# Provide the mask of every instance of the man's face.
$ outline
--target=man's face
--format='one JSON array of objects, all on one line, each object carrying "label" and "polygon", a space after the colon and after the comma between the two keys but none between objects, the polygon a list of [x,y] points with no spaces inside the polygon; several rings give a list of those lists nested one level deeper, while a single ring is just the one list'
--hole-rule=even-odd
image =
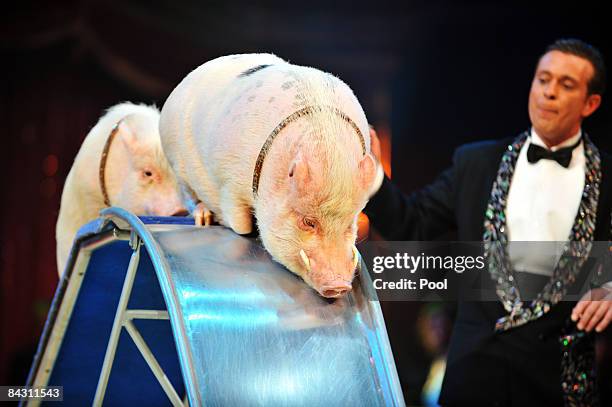
[{"label": "man's face", "polygon": [[588,95],[587,85],[594,73],[594,69],[590,61],[574,55],[556,51],[550,51],[541,58],[538,64],[532,84],[529,96],[529,114],[533,127],[537,133],[549,147],[559,144],[577,133],[583,119],[595,111],[601,102],[601,95]]}]

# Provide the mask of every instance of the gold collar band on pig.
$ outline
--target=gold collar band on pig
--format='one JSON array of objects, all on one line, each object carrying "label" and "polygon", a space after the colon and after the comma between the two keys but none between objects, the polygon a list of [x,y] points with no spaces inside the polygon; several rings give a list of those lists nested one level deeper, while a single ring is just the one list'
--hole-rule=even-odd
[{"label": "gold collar band on pig", "polygon": [[99,180],[102,194],[104,199],[104,203],[107,207],[111,207],[110,201],[106,187],[105,180],[105,173],[106,163],[110,147],[114,139],[119,127],[119,122],[113,128],[110,133],[104,146],[101,156],[100,164],[99,169]]},{"label": "gold collar band on pig", "polygon": [[293,113],[280,122],[274,130],[270,134],[263,145],[257,158],[253,175],[252,189],[254,197],[257,198],[259,182],[264,160],[276,136],[289,124],[304,116],[310,115],[324,111],[331,112],[335,114],[350,125],[356,132],[362,148],[363,156],[367,153],[364,136],[354,121],[343,112],[336,108],[328,106],[307,106]]}]

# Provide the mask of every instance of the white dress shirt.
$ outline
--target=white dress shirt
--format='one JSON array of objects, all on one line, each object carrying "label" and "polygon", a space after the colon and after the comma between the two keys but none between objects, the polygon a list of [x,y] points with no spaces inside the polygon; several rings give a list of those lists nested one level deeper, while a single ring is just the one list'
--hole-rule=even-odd
[{"label": "white dress shirt", "polygon": [[[585,169],[586,163],[583,142],[572,151],[572,159],[567,169],[553,160],[542,159],[535,163],[528,163],[527,152],[530,142],[546,148],[545,144],[532,128],[530,137],[521,148],[509,190],[506,212],[509,243],[508,251],[512,265],[516,271],[526,271],[543,275],[551,275],[563,250],[563,244],[568,241],[580,203],[585,181]],[[581,136],[581,131],[562,143],[550,149],[552,151],[575,144]],[[518,242],[550,242],[546,243],[528,244]]]}]

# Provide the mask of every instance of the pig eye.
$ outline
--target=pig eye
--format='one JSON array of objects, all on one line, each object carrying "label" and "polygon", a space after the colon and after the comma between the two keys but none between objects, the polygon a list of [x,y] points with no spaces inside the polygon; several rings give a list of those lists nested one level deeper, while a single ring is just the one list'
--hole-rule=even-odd
[{"label": "pig eye", "polygon": [[143,172],[146,177],[151,177],[153,174],[150,170],[146,170]]},{"label": "pig eye", "polygon": [[301,220],[301,228],[305,230],[310,230],[315,229],[316,225],[316,221],[314,219],[307,217],[303,217]]}]

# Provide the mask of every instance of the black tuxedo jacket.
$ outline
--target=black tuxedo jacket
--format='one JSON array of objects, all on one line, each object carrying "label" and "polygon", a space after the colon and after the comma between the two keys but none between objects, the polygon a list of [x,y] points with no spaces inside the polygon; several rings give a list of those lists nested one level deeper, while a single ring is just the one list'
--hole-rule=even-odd
[{"label": "black tuxedo jacket", "polygon": [[[561,370],[560,366],[561,354],[558,339],[575,303],[560,302],[548,313],[537,320],[501,333],[494,332],[495,321],[505,314],[502,304],[498,302],[460,302],[451,340],[440,401],[441,405],[490,406],[563,405],[560,380]],[[454,230],[459,241],[483,241],[485,212],[502,155],[512,139],[474,143],[459,147],[454,154],[452,167],[444,172],[430,185],[409,195],[404,194],[386,178],[377,194],[373,196],[364,210],[374,226],[386,240],[433,240]],[[594,240],[609,241],[612,185],[609,155],[600,151],[602,175]]]}]

